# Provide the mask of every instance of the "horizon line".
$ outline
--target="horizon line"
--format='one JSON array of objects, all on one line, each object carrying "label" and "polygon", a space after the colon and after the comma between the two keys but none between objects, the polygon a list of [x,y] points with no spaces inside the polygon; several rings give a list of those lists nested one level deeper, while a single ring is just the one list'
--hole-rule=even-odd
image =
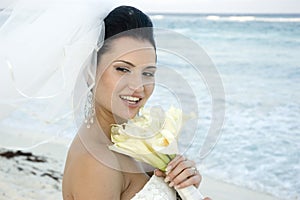
[{"label": "horizon line", "polygon": [[248,15],[246,14],[259,15],[300,15],[300,11],[299,13],[287,12],[200,12],[202,11],[197,12],[193,12],[177,11],[146,11],[146,13],[152,15],[152,14],[159,15],[167,14],[172,15],[172,14],[176,15],[180,14],[187,15],[207,14],[213,15],[211,14],[220,15],[239,14]]},{"label": "horizon line", "polygon": [[[211,11],[212,12],[194,11],[191,12],[187,11],[171,11],[165,10],[167,11],[144,11],[145,13],[150,14],[160,15],[166,14],[170,15],[174,14],[178,15],[193,15],[202,14],[219,15],[238,14],[242,14],[246,15],[250,14],[261,15],[300,15],[300,12],[258,12],[254,11],[248,12],[243,12],[239,11],[231,12],[225,11],[221,12],[217,12]],[[5,9],[6,8],[0,8],[0,12]]]}]

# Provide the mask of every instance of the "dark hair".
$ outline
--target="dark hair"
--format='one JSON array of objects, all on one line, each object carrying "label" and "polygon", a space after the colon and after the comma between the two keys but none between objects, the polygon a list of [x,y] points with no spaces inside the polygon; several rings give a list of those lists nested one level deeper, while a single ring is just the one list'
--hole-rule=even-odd
[{"label": "dark hair", "polygon": [[147,40],[152,44],[155,49],[156,47],[153,34],[153,25],[151,19],[144,13],[136,8],[129,6],[119,6],[113,10],[108,14],[104,20],[105,26],[105,35],[104,39],[105,39],[103,46],[99,49],[98,55],[100,55],[107,51],[109,48],[110,41],[116,38],[126,36],[142,40]]}]

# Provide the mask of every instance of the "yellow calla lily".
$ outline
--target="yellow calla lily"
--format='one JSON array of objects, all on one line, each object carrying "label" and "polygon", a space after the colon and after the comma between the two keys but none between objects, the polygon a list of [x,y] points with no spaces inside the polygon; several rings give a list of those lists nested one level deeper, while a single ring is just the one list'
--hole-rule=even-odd
[{"label": "yellow calla lily", "polygon": [[173,107],[165,113],[159,108],[151,109],[142,109],[141,111],[142,115],[128,121],[128,123],[119,125],[117,124],[112,126],[111,131],[111,139],[114,144],[108,147],[112,150],[132,157],[137,160],[145,162],[161,170],[165,171],[167,165],[175,156],[178,152],[177,139],[179,131],[181,127],[182,111]]}]

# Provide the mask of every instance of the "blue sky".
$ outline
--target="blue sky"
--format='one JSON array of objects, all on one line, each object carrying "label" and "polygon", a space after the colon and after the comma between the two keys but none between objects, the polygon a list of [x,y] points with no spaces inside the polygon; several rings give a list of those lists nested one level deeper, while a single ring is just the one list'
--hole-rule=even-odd
[{"label": "blue sky", "polygon": [[116,0],[119,2],[129,5],[133,5],[145,11],[152,12],[190,12],[213,13],[300,13],[300,0]]}]

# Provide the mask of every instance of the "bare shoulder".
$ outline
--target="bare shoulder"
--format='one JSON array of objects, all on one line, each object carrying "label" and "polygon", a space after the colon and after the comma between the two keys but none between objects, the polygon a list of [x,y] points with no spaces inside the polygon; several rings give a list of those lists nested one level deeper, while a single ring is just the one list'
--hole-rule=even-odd
[{"label": "bare shoulder", "polygon": [[74,200],[105,199],[110,200],[119,199],[122,192],[123,182],[124,182],[122,174],[118,171],[108,167],[94,158],[92,155],[87,152],[80,142],[78,138],[75,138],[70,148],[67,159],[65,167],[63,182],[63,194],[64,200]]}]

